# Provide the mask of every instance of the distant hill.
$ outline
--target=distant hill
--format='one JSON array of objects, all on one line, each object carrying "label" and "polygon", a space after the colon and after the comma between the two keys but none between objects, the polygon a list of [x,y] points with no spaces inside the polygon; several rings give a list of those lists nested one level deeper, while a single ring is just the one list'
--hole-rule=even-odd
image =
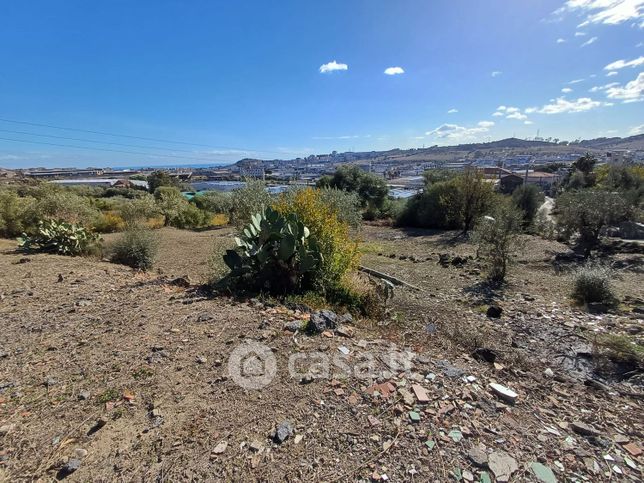
[{"label": "distant hill", "polygon": [[[511,154],[561,154],[578,153],[587,151],[598,155],[607,150],[625,149],[632,150],[644,150],[644,134],[624,138],[616,137],[609,138],[605,137],[580,141],[573,143],[557,143],[540,140],[530,140],[515,138],[510,138],[482,143],[473,143],[448,146],[434,146],[426,148],[404,149],[396,148],[384,151],[371,151],[338,153],[331,159],[328,154],[316,155],[319,160],[330,162],[358,162],[362,161],[385,162],[397,161],[404,162],[440,161],[454,161],[458,159],[474,159],[478,157],[495,155],[502,151],[507,155],[509,150]],[[245,158],[237,162],[237,165],[261,161],[260,159]],[[263,160],[267,161],[296,161],[294,160]]]}]

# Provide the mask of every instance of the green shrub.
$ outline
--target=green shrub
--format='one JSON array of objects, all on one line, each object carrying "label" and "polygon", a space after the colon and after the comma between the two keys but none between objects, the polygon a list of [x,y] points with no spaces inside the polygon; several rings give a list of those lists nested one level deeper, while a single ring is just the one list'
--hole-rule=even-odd
[{"label": "green shrub", "polygon": [[36,233],[33,235],[24,234],[20,241],[20,248],[26,251],[39,251],[64,255],[76,256],[88,253],[98,241],[98,236],[79,225],[71,224],[63,221],[51,220],[46,220],[39,223]]},{"label": "green shrub", "polygon": [[492,212],[492,216],[484,216],[477,223],[473,238],[479,245],[479,254],[484,260],[487,266],[487,274],[489,279],[494,282],[501,282],[505,279],[508,267],[516,250],[521,245],[519,236],[522,230],[523,214],[520,210],[508,203],[501,203]]},{"label": "green shrub", "polygon": [[320,188],[335,188],[342,191],[357,193],[361,201],[362,206],[366,208],[371,208],[372,212],[377,212],[381,210],[388,197],[388,188],[384,179],[372,173],[368,173],[355,165],[340,166],[331,177],[322,177],[316,185]]},{"label": "green shrub", "polygon": [[207,192],[199,194],[193,198],[194,204],[200,209],[211,213],[220,214],[229,214],[232,208],[232,197],[230,193],[215,191],[207,191]]},{"label": "green shrub", "polygon": [[70,224],[88,226],[92,226],[96,221],[100,215],[100,211],[92,205],[92,199],[81,196],[70,190],[63,188],[55,187],[50,189],[44,188],[38,194],[37,201],[34,206],[34,216],[38,219],[45,219],[65,221]]},{"label": "green shrub", "polygon": [[122,264],[141,270],[148,270],[153,266],[158,250],[159,241],[157,235],[150,230],[142,227],[130,227],[116,240],[111,250],[111,261]]},{"label": "green shrub", "polygon": [[471,169],[467,169],[466,171],[445,181],[436,181],[426,185],[424,191],[410,198],[397,220],[397,224],[427,228],[448,229],[462,229],[464,234],[472,229],[477,219],[492,207],[496,199],[492,184],[488,182],[478,173]]},{"label": "green shrub", "polygon": [[164,222],[165,226],[171,226],[184,229],[192,229],[204,227],[208,225],[211,217],[208,213],[201,210],[193,204],[188,202],[178,189],[174,187],[162,186],[157,188],[154,195],[156,200],[156,204],[159,210],[164,216]]},{"label": "green shrub", "polygon": [[357,244],[350,236],[350,228],[347,223],[340,220],[334,208],[324,202],[319,189],[308,188],[295,191],[293,197],[283,193],[273,205],[273,209],[286,216],[293,214],[310,230],[312,236],[316,241],[322,254],[322,261],[315,274],[315,289],[324,294],[332,287],[344,284],[344,275],[358,267],[359,255]]},{"label": "green shrub", "polygon": [[[357,193],[344,191],[334,188],[320,188],[317,192],[321,202],[334,212],[340,222],[345,223],[354,228],[359,228],[362,221],[362,216],[361,201]],[[297,192],[305,188],[294,188],[282,193],[279,197],[284,199],[287,204],[292,204],[297,196]]]},{"label": "green shrub", "polygon": [[538,210],[545,198],[543,192],[535,185],[522,185],[517,187],[512,194],[512,200],[516,207],[520,209],[523,213],[524,224],[527,226],[531,224],[534,220]]},{"label": "green shrub", "polygon": [[232,208],[230,212],[230,222],[239,228],[250,222],[252,215],[260,212],[266,207],[270,206],[272,201],[271,195],[267,192],[265,184],[261,181],[248,181],[244,187],[232,191]]},{"label": "green shrub", "polygon": [[601,303],[610,306],[614,305],[617,299],[614,294],[611,281],[613,276],[612,272],[608,267],[593,263],[589,263],[575,271],[573,277],[573,289],[572,296],[574,300],[581,304],[594,303]]},{"label": "green shrub", "polygon": [[0,190],[0,236],[14,238],[25,232],[32,233],[35,229],[37,224],[34,207],[35,203],[35,199],[31,197],[20,197],[15,191],[9,190]]},{"label": "green shrub", "polygon": [[231,270],[229,279],[241,286],[267,292],[284,294],[301,291],[312,286],[313,279],[306,276],[313,273],[320,266],[322,257],[315,238],[311,237],[309,229],[293,214],[283,215],[270,208],[266,208],[263,212],[253,215],[251,223],[236,237],[237,249],[227,251],[223,260]]},{"label": "green shrub", "polygon": [[405,226],[413,226],[426,228],[449,229],[457,229],[462,227],[460,201],[457,195],[457,188],[453,180],[448,181],[436,182],[429,185],[422,192],[410,197],[396,220],[398,225]]},{"label": "green shrub", "polygon": [[99,218],[98,218],[93,227],[93,230],[99,233],[113,233],[121,231],[125,228],[126,224],[121,216],[113,212],[105,212],[100,214]]},{"label": "green shrub", "polygon": [[146,196],[124,202],[120,210],[121,216],[127,225],[134,224],[139,224],[149,219],[161,215],[160,208],[156,205],[154,197],[150,195],[146,195]]}]

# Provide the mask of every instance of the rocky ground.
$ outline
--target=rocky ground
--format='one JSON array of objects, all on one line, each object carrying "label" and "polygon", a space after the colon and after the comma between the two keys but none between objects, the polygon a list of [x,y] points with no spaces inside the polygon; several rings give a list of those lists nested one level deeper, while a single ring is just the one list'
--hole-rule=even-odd
[{"label": "rocky ground", "polygon": [[[484,285],[473,246],[455,242],[449,233],[405,232],[384,227],[366,227],[363,234],[364,265],[400,278],[417,288],[397,287],[385,319],[376,321],[307,313],[304,307],[210,297],[196,283],[208,279],[207,257],[231,241],[226,229],[199,234],[164,229],[159,273],[140,274],[120,266],[88,259],[14,253],[12,242],[0,242],[0,481],[205,481],[450,481],[641,481],[644,462],[641,372],[600,357],[594,343],[601,334],[625,334],[636,339],[642,335],[641,254],[636,247],[607,255],[606,262],[620,268],[614,284],[623,303],[614,314],[592,314],[569,303],[568,248],[557,243],[530,238],[503,291]],[[310,334],[304,328],[315,326],[322,332]]]}]

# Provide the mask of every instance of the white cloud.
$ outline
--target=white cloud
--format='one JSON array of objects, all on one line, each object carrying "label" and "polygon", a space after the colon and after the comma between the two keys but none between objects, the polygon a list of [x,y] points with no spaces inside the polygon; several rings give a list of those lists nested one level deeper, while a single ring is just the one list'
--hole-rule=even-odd
[{"label": "white cloud", "polygon": [[494,123],[490,125],[488,121],[480,121],[477,127],[468,128],[454,124],[444,124],[430,131],[426,132],[426,136],[431,136],[443,139],[467,139],[476,138],[478,135],[489,131],[489,129]]},{"label": "white cloud", "polygon": [[590,89],[589,88],[589,92],[596,92],[609,89],[610,88],[621,85],[617,82],[613,82],[613,83],[606,84],[601,86],[595,86]]},{"label": "white cloud", "polygon": [[642,124],[638,126],[635,126],[629,131],[629,135],[636,135],[643,134],[644,132],[644,124]]},{"label": "white cloud", "polygon": [[586,32],[578,31],[574,33],[575,37],[579,37],[586,36],[587,34]]},{"label": "white cloud", "polygon": [[401,67],[396,67],[389,67],[383,72],[387,75],[399,75],[404,73],[405,72],[403,68]]},{"label": "white cloud", "polygon": [[579,98],[576,100],[569,101],[562,97],[560,97],[550,103],[545,105],[540,108],[536,107],[529,108],[524,111],[527,113],[554,114],[573,112],[584,112],[593,109],[602,105],[602,102],[596,101],[589,98]]},{"label": "white cloud", "polygon": [[644,0],[567,0],[563,6],[554,12],[555,16],[561,18],[567,13],[572,12],[582,14],[584,19],[578,27],[583,27],[592,24],[602,24],[615,25],[632,20],[641,20],[644,16]]},{"label": "white cloud", "polygon": [[332,61],[327,63],[320,66],[319,71],[321,73],[330,73],[336,71],[344,71],[348,70],[348,65],[344,63],[339,63],[334,60]]},{"label": "white cloud", "polygon": [[621,59],[609,64],[604,67],[604,70],[613,71],[628,67],[637,67],[644,64],[644,56],[640,56],[639,58],[628,61]]},{"label": "white cloud", "polygon": [[583,82],[585,79],[581,78],[583,79],[575,79],[567,83],[570,84],[575,84]]},{"label": "white cloud", "polygon": [[528,119],[526,115],[521,113],[522,112],[514,112],[506,116],[506,119],[524,120]]},{"label": "white cloud", "polygon": [[502,73],[502,71],[493,71],[491,74],[492,77],[497,77],[501,75]]},{"label": "white cloud", "polygon": [[568,87],[566,87],[561,89],[561,92],[565,94],[569,93],[573,91],[573,89]]},{"label": "white cloud", "polygon": [[618,72],[616,71],[611,71],[606,74],[606,77],[610,77],[618,75]]},{"label": "white cloud", "polygon": [[534,123],[532,122],[533,121],[528,120],[524,121],[524,124],[527,125],[531,125]]},{"label": "white cloud", "polygon": [[527,119],[527,116],[521,113],[521,109],[517,107],[501,105],[502,106],[497,107],[496,111],[491,116],[498,117],[505,117],[506,119],[525,120]]},{"label": "white cloud", "polygon": [[581,44],[581,47],[584,47],[590,45],[594,43],[598,40],[598,37],[594,36],[596,37],[592,37],[585,42]]},{"label": "white cloud", "polygon": [[460,112],[457,110],[459,109],[452,108],[447,111],[448,114],[452,114]]},{"label": "white cloud", "polygon": [[644,101],[644,72],[641,72],[637,77],[637,78],[629,82],[622,87],[621,86],[609,87],[606,91],[607,97],[611,99],[618,99],[625,103]]},{"label": "white cloud", "polygon": [[558,38],[556,41],[557,44],[561,44],[566,42],[566,40],[562,38]]}]

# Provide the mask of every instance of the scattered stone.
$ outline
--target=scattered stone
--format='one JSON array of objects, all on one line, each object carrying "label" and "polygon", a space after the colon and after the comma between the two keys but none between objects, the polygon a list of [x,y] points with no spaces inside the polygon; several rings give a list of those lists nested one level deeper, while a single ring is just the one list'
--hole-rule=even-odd
[{"label": "scattered stone", "polygon": [[502,400],[511,404],[515,403],[518,397],[518,394],[508,388],[497,383],[490,383],[489,386],[495,394]]},{"label": "scattered stone", "polygon": [[303,435],[299,434],[295,436],[294,440],[294,444],[299,444],[302,440],[303,439]]},{"label": "scattered stone", "polygon": [[451,378],[459,378],[464,375],[465,371],[464,370],[450,364],[446,361],[437,361],[437,365],[442,368],[445,375]]},{"label": "scattered stone", "polygon": [[410,411],[408,414],[411,421],[415,423],[420,422],[421,418],[419,413],[415,411]]},{"label": "scattered stone", "polygon": [[470,375],[466,377],[466,381],[471,384],[472,383],[473,383],[478,379],[475,376],[471,375]]},{"label": "scattered stone", "polygon": [[491,478],[487,472],[482,472],[480,476],[480,483],[492,483]]},{"label": "scattered stone", "polygon": [[426,403],[430,401],[430,399],[426,391],[422,386],[418,384],[415,384],[411,386],[411,388],[415,395],[418,402],[421,403]]},{"label": "scattered stone", "polygon": [[249,445],[249,449],[252,451],[256,452],[260,452],[264,447],[262,443],[256,440],[253,440]]},{"label": "scattered stone", "polygon": [[351,338],[354,336],[354,332],[352,328],[343,326],[336,328],[336,333],[342,337]]},{"label": "scattered stone", "polygon": [[375,384],[367,388],[366,392],[371,395],[375,395],[376,392],[384,398],[388,398],[391,394],[395,392],[396,388],[391,382],[386,382],[379,384]]},{"label": "scattered stone", "polygon": [[77,458],[81,459],[85,458],[88,454],[88,452],[86,449],[82,448],[77,448],[74,450],[74,454]]},{"label": "scattered stone", "polygon": [[8,434],[14,430],[15,428],[15,424],[6,424],[2,426],[0,426],[0,436],[4,436]]},{"label": "scattered stone", "polygon": [[430,451],[434,448],[436,443],[435,442],[434,440],[428,440],[424,442],[426,443],[425,444],[429,451]]},{"label": "scattered stone", "polygon": [[551,368],[546,368],[544,372],[544,375],[549,378],[553,378],[554,377],[554,373]]},{"label": "scattered stone", "polygon": [[600,431],[589,425],[579,421],[575,421],[570,424],[571,429],[576,433],[585,436],[598,436],[601,434]]},{"label": "scattered stone", "polygon": [[536,478],[540,481],[544,483],[556,483],[557,480],[552,470],[548,467],[538,462],[533,462],[529,465]]},{"label": "scattered stone", "polygon": [[623,448],[634,457],[637,457],[642,454],[642,449],[635,443],[629,443],[623,445]]},{"label": "scattered stone", "polygon": [[189,276],[185,275],[185,276],[175,278],[169,281],[169,284],[175,286],[185,288],[190,288],[191,284],[191,280],[190,280]]},{"label": "scattered stone", "polygon": [[431,323],[427,323],[425,327],[425,331],[429,334],[434,334],[436,333],[438,329],[436,324],[429,322]]},{"label": "scattered stone", "polygon": [[488,456],[483,447],[479,445],[480,446],[475,446],[470,449],[467,454],[468,458],[472,461],[473,464],[481,468],[487,467],[488,461]]},{"label": "scattered stone", "polygon": [[70,475],[79,469],[81,465],[81,461],[76,458],[71,458],[59,471],[57,475],[57,479],[63,479]]},{"label": "scattered stone", "polygon": [[338,315],[332,311],[326,310],[322,310],[311,313],[309,321],[307,327],[310,332],[316,333],[320,333],[328,329],[336,329],[338,322]]},{"label": "scattered stone", "polygon": [[273,437],[273,440],[278,444],[282,443],[289,437],[293,434],[294,430],[293,426],[289,421],[285,420],[278,425]]},{"label": "scattered stone", "polygon": [[512,474],[518,470],[518,465],[515,459],[508,454],[502,451],[497,451],[490,454],[488,460],[488,464],[490,469],[499,483],[508,482]]},{"label": "scattered stone", "polygon": [[102,428],[106,425],[108,421],[106,418],[102,417],[97,420],[96,421],[89,430],[87,434],[88,434],[88,436],[93,434]]},{"label": "scattered stone", "polygon": [[338,349],[343,355],[348,355],[350,354],[350,350],[347,347],[343,346],[339,346]]},{"label": "scattered stone", "polygon": [[44,386],[48,388],[53,386],[57,384],[57,380],[51,377],[47,377],[43,382]]},{"label": "scattered stone", "polygon": [[196,362],[199,364],[204,364],[207,362],[207,358],[205,356],[199,355],[196,358]]},{"label": "scattered stone", "polygon": [[302,329],[302,322],[300,321],[289,321],[291,322],[287,322],[284,326],[284,330],[286,330],[294,333]]},{"label": "scattered stone", "polygon": [[452,430],[448,433],[448,437],[449,437],[456,443],[460,442],[462,440],[463,436],[462,432],[458,430]]},{"label": "scattered stone", "polygon": [[226,451],[228,444],[226,441],[220,441],[215,447],[212,451],[213,454],[222,454]]},{"label": "scattered stone", "polygon": [[82,390],[78,395],[78,400],[89,400],[91,396],[91,395],[90,391],[86,390]]},{"label": "scattered stone", "polygon": [[488,307],[486,314],[488,318],[500,318],[502,314],[503,310],[500,306],[496,305],[492,305]]}]

